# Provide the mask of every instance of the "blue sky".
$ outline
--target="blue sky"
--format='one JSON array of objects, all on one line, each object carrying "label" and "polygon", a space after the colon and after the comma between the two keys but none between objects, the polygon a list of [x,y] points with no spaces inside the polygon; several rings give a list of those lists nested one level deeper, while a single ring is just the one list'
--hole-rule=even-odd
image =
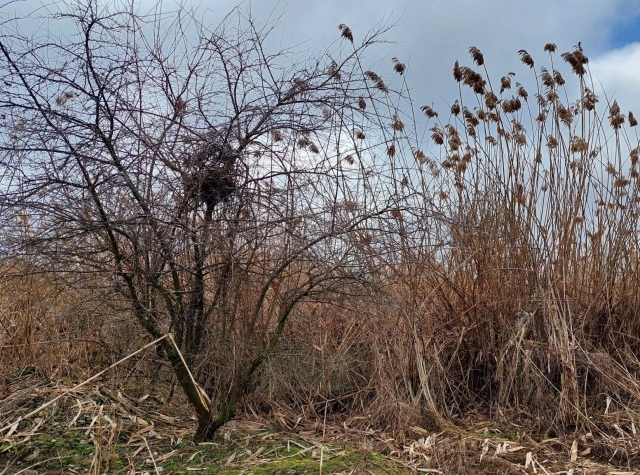
[{"label": "blue sky", "polygon": [[636,13],[621,19],[619,23],[613,26],[611,30],[611,35],[610,40],[612,48],[620,48],[635,42],[640,42],[640,15]]}]

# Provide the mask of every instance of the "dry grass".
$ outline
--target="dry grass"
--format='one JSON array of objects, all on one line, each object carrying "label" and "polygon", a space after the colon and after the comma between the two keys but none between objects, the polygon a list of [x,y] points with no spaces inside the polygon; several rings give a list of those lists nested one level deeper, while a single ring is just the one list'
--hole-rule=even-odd
[{"label": "dry grass", "polygon": [[[419,214],[420,207],[397,211],[397,237],[367,235],[364,262],[373,261],[368,291],[339,300],[304,303],[296,309],[277,353],[270,356],[249,390],[244,413],[270,416],[289,431],[311,426],[318,436],[329,426],[359,434],[388,434],[389,451],[420,467],[453,473],[473,460],[497,460],[494,473],[510,473],[509,463],[552,471],[546,465],[574,473],[595,473],[608,467],[640,467],[637,431],[640,426],[640,319],[638,218],[640,214],[639,143],[633,115],[623,113],[615,101],[597,100],[588,73],[588,61],[580,48],[555,58],[555,45],[546,45],[547,65],[541,69],[527,51],[519,52],[523,63],[534,69],[536,90],[528,93],[510,74],[489,82],[483,54],[473,47],[470,52],[480,71],[455,63],[454,76],[461,91],[447,115],[423,106],[433,145],[413,152],[416,161],[411,178],[431,174],[431,188],[424,200],[435,203],[447,218],[437,221]],[[32,364],[42,377],[82,379],[141,345],[143,338],[122,339],[134,326],[125,314],[104,305],[105,293],[69,291],[70,286],[28,269],[5,268],[0,286],[1,376],[8,381],[11,374]],[[170,373],[149,354],[110,375],[111,383],[136,387],[132,375],[148,373],[170,386]],[[225,357],[225,349],[210,348],[215,357],[206,368],[214,381],[216,361]],[[378,75],[366,73],[376,88],[388,88]],[[574,76],[563,78],[560,62],[566,62]],[[512,430],[514,437],[504,438],[496,428]],[[348,29],[341,29],[343,38],[350,40]]]},{"label": "dry grass", "polygon": [[[433,176],[434,198],[451,219],[435,222],[426,217],[403,221],[413,232],[385,242],[388,247],[376,253],[388,263],[371,278],[377,287],[373,297],[330,305],[316,305],[302,311],[283,346],[286,353],[267,384],[268,394],[281,395],[284,388],[293,403],[321,414],[328,407],[360,420],[362,425],[404,431],[413,420],[438,428],[463,419],[469,410],[477,410],[493,421],[515,422],[544,437],[590,435],[600,439],[598,453],[637,465],[636,453],[612,441],[624,435],[633,440],[640,422],[638,297],[639,262],[638,219],[640,212],[638,157],[640,146],[632,113],[627,118],[615,101],[597,100],[587,71],[588,59],[579,48],[562,56],[575,76],[563,78],[553,44],[545,46],[548,65],[538,69],[537,90],[530,93],[510,75],[490,83],[485,72],[456,64],[453,77],[460,82],[460,95],[451,108],[450,122],[443,122],[431,107],[424,107],[435,152],[430,156],[422,152],[414,157]],[[524,64],[533,68],[536,63],[528,51],[519,52]],[[484,66],[484,56],[476,49],[470,50],[475,63]],[[493,91],[490,84],[500,84],[500,91]],[[572,91],[580,95],[572,101]]]}]

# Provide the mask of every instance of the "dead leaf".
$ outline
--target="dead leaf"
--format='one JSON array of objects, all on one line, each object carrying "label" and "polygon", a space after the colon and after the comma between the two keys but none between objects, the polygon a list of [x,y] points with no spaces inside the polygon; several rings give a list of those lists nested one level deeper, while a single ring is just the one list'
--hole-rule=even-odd
[{"label": "dead leaf", "polygon": [[512,453],[526,448],[522,446],[515,446],[513,447],[509,447],[507,450],[507,452]]},{"label": "dead leaf", "polygon": [[237,453],[235,451],[228,459],[225,464],[227,466],[231,464],[235,458]]},{"label": "dead leaf", "polygon": [[482,451],[480,457],[480,461],[482,461],[483,457],[488,453],[489,449],[489,438],[486,438],[483,443],[482,447]]},{"label": "dead leaf", "polygon": [[532,463],[532,452],[528,451],[530,452],[527,452],[525,460],[525,470],[528,469],[529,465],[533,464]]}]

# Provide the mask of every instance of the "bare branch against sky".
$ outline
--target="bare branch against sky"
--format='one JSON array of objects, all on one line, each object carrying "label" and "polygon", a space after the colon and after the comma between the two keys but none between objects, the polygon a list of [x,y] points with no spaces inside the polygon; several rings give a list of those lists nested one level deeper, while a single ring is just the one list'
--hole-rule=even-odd
[{"label": "bare branch against sky", "polygon": [[[526,49],[535,57],[542,57],[542,45],[551,42],[557,44],[560,52],[569,51],[579,40],[590,56],[590,67],[609,95],[615,94],[624,109],[640,110],[640,84],[627,78],[638,78],[640,63],[637,59],[640,39],[640,3],[634,0],[571,0],[560,2],[552,0],[529,1],[482,0],[399,0],[392,3],[375,0],[366,3],[350,0],[328,0],[288,2],[220,0],[210,4],[188,0],[183,2],[147,0],[138,0],[139,12],[176,10],[180,6],[196,9],[204,23],[216,24],[235,7],[251,11],[253,16],[265,22],[279,18],[276,37],[286,47],[298,45],[301,50],[317,51],[339,39],[337,24],[348,24],[357,38],[381,22],[390,22],[396,25],[384,47],[391,68],[391,57],[397,57],[408,66],[409,82],[415,89],[413,97],[417,104],[433,104],[441,108],[456,95],[455,86],[450,79],[450,71],[454,61],[468,62],[467,48],[475,45],[484,53],[491,75],[503,75],[510,71],[522,74],[526,72],[519,63],[517,50]],[[0,22],[14,16],[27,16],[37,10],[43,14],[61,8],[62,3],[43,0],[5,2],[0,8]],[[34,19],[22,23],[22,28],[46,29],[48,25]]]}]

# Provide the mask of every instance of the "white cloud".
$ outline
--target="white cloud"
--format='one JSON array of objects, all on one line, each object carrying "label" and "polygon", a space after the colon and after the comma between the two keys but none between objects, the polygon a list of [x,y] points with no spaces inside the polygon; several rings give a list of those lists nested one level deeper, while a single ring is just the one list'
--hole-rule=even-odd
[{"label": "white cloud", "polygon": [[[590,66],[594,84],[606,94],[610,101],[617,100],[623,112],[634,111],[636,117],[640,117],[640,43],[633,43],[621,48],[604,54],[592,60]],[[603,103],[606,97],[601,96]]]},{"label": "white cloud", "polygon": [[[617,26],[640,13],[640,3],[636,0],[399,0],[390,3],[382,0],[296,0],[278,2],[255,0],[240,3],[240,10],[250,10],[258,21],[279,18],[279,24],[273,33],[272,44],[279,46],[300,45],[299,51],[318,52],[339,39],[338,24],[344,23],[350,26],[357,40],[382,20],[389,19],[397,25],[386,37],[389,43],[373,48],[367,58],[379,74],[392,74],[391,57],[397,57],[408,66],[407,80],[417,106],[434,103],[441,112],[457,97],[457,87],[452,78],[452,65],[457,58],[462,64],[473,65],[468,53],[469,46],[476,46],[483,52],[493,83],[509,71],[517,72],[515,80],[531,85],[542,64],[550,68],[549,58],[543,51],[544,43],[557,43],[559,53],[571,50],[580,40],[591,61],[592,71],[599,77],[608,92],[615,91],[623,109],[636,108],[640,117],[640,109],[633,93],[640,61],[637,46],[631,45],[616,51],[609,51],[611,34]],[[188,8],[198,8],[198,19],[212,26],[220,22],[240,0],[218,0],[210,4],[196,0],[164,0],[161,7],[165,11],[175,10],[181,4]],[[3,10],[4,18],[13,13],[33,11],[38,1],[12,3]],[[517,52],[520,48],[528,50],[536,62],[536,74],[521,64]],[[157,0],[137,0],[142,13],[160,5]],[[570,76],[558,53],[554,59],[556,68]]]}]

